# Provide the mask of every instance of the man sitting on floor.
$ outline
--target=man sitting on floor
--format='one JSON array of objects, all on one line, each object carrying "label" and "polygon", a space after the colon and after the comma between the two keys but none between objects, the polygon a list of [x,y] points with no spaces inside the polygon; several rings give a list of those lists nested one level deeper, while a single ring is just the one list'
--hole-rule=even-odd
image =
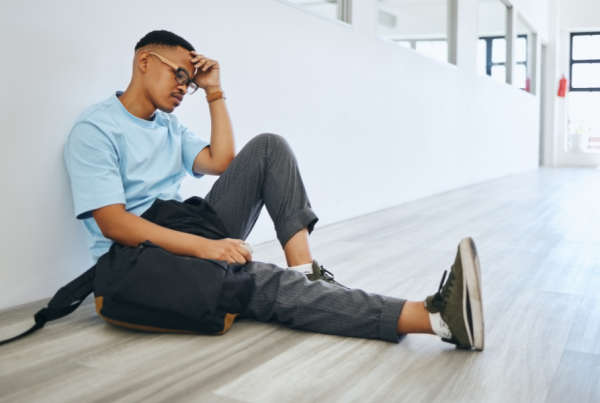
[{"label": "man sitting on floor", "polygon": [[[456,259],[445,284],[446,272],[439,290],[424,301],[413,302],[342,287],[311,255],[308,238],[318,219],[311,208],[293,152],[284,138],[273,134],[262,134],[251,139],[236,156],[233,131],[221,83],[218,62],[198,53],[186,40],[168,31],[153,31],[142,38],[135,47],[132,79],[125,92],[117,92],[104,101],[88,108],[78,118],[68,138],[64,155],[72,186],[76,215],[83,223],[94,262],[108,250],[113,242],[133,247],[147,240],[174,254],[244,264],[254,284],[251,300],[242,316],[264,321],[275,320],[292,328],[337,335],[367,338],[398,342],[401,335],[412,333],[436,334],[462,348],[484,349],[484,333],[479,262],[473,241],[467,237],[460,242]],[[235,239],[212,240],[162,227],[140,217],[156,199],[183,201],[178,190],[186,172],[198,179],[205,174],[220,175],[205,199],[216,211]],[[251,249],[244,241],[251,231],[264,204],[272,219],[289,267],[285,269],[269,264],[252,261]],[[206,93],[211,119],[211,143],[198,138],[171,114],[187,95],[199,89]]]}]

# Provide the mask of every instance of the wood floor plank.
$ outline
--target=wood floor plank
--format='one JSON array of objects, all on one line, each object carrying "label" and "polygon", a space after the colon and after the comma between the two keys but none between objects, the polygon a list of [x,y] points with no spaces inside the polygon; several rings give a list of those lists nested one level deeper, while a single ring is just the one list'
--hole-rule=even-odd
[{"label": "wood floor plank", "polygon": [[573,323],[583,297],[576,295],[555,293],[533,290],[522,290],[513,301],[506,301],[505,308],[500,319],[493,328],[487,330],[485,350],[457,371],[457,377],[453,383],[448,383],[436,400],[440,402],[454,401],[469,402],[543,402],[550,388],[564,350]]},{"label": "wood floor plank", "polygon": [[595,403],[600,401],[600,367],[600,355],[567,350],[564,353],[557,371],[547,396],[546,403],[562,403],[567,402],[588,403]]},{"label": "wood floor plank", "polygon": [[570,351],[586,353],[600,355],[600,298],[585,297],[576,316],[567,344],[565,348]]}]

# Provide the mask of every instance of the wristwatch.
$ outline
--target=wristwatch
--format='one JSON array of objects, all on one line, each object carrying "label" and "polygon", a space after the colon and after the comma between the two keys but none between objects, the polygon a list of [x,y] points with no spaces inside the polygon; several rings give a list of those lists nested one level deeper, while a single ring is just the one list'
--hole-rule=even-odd
[{"label": "wristwatch", "polygon": [[221,98],[225,100],[226,99],[225,94],[224,92],[219,91],[214,93],[213,93],[206,96],[208,103],[212,102]]}]

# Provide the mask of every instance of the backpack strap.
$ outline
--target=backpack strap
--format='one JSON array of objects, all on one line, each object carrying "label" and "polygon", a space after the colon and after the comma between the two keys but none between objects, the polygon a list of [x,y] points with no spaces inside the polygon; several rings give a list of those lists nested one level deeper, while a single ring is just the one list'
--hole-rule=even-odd
[{"label": "backpack strap", "polygon": [[44,327],[46,323],[63,317],[68,315],[77,309],[86,297],[93,292],[93,289],[96,267],[94,264],[90,269],[74,280],[60,289],[49,302],[47,307],[43,308],[34,315],[35,325],[28,330],[12,338],[6,340],[0,341],[0,345],[6,344],[26,336]]}]

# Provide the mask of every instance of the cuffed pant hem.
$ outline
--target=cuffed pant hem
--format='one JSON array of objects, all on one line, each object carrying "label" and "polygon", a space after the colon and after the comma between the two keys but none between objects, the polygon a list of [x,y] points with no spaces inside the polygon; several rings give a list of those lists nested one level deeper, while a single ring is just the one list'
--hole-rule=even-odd
[{"label": "cuffed pant hem", "polygon": [[397,328],[400,315],[406,301],[406,300],[390,297],[385,297],[385,301],[382,310],[379,323],[379,337],[381,340],[398,343],[405,337],[397,333]]},{"label": "cuffed pant hem", "polygon": [[311,208],[307,206],[302,209],[286,220],[286,222],[276,228],[277,237],[282,247],[288,242],[290,238],[303,228],[308,228],[309,235],[313,231],[314,227],[318,220],[318,218]]}]

